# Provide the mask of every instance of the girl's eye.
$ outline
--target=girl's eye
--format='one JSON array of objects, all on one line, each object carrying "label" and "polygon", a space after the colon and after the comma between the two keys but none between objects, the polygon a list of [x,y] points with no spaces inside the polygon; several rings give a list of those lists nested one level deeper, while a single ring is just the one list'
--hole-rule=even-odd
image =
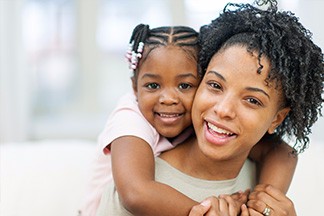
[{"label": "girl's eye", "polygon": [[191,88],[191,85],[186,83],[181,83],[179,86],[180,89],[187,89]]},{"label": "girl's eye", "polygon": [[248,98],[247,101],[252,104],[254,105],[261,106],[263,105],[260,101],[254,98]]},{"label": "girl's eye", "polygon": [[146,85],[147,88],[152,89],[156,89],[160,88],[160,85],[156,83],[150,83]]}]

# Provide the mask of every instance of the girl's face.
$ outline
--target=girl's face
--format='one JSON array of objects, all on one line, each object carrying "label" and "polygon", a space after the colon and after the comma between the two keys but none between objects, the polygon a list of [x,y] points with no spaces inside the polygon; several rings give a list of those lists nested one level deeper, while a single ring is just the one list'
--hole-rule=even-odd
[{"label": "girl's face", "polygon": [[138,102],[139,107],[143,115],[156,130],[162,135],[168,138],[172,138],[178,135],[186,128],[191,125],[191,112],[192,102],[200,80],[197,71],[197,62],[186,53],[185,51],[178,47],[174,46],[169,46],[165,47],[159,47],[152,50],[148,55],[141,65],[138,73],[137,80],[133,80],[133,86]]},{"label": "girl's face", "polygon": [[246,51],[246,47],[235,45],[227,48],[215,54],[209,64],[205,75],[197,91],[193,105],[192,112],[193,123],[197,136],[199,146],[204,155],[211,158],[219,160],[226,160],[232,158],[247,157],[250,150],[261,138],[266,132],[273,133],[276,127],[282,122],[289,111],[289,108],[280,108],[282,98],[280,88],[274,89],[274,83],[266,83],[265,80],[269,71],[269,61],[265,58],[260,59],[263,66],[261,74],[257,74],[257,70],[259,66],[256,53],[252,54]]}]

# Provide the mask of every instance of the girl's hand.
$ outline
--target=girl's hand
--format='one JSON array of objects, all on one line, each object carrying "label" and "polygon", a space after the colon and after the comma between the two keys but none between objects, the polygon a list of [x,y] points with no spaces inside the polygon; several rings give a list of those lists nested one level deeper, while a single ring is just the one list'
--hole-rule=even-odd
[{"label": "girl's hand", "polygon": [[[243,193],[241,192],[235,193],[231,195],[221,195],[218,197],[210,197],[205,200],[200,204],[193,207],[190,212],[189,216],[204,216],[202,215],[211,216],[238,216],[241,210],[241,206],[246,203],[249,191],[247,191]],[[244,213],[246,214],[242,216],[248,216],[248,214]]]},{"label": "girl's hand", "polygon": [[250,214],[247,206],[245,205],[247,204],[243,204],[241,207],[241,215],[239,216],[250,216]]},{"label": "girl's hand", "polygon": [[189,216],[202,216],[210,209],[211,205],[211,201],[207,199],[205,200],[199,204],[192,207],[191,212],[190,210]]},{"label": "girl's hand", "polygon": [[264,215],[279,216],[297,216],[294,206],[293,202],[283,193],[279,190],[270,185],[265,184],[261,184],[256,186],[253,192],[249,196],[249,200],[247,204],[249,209],[250,216],[260,216]]}]

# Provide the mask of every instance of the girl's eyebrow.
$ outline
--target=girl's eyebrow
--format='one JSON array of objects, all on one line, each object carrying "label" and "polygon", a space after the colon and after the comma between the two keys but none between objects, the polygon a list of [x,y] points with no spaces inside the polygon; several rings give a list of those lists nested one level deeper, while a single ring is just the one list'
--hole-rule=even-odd
[{"label": "girl's eyebrow", "polygon": [[147,77],[148,78],[160,78],[160,75],[148,73],[146,73],[141,77],[142,79]]},{"label": "girl's eyebrow", "polygon": [[176,76],[179,78],[183,78],[190,77],[194,77],[192,78],[197,79],[199,78],[191,73],[187,73],[185,74],[180,74]]},{"label": "girl's eyebrow", "polygon": [[[246,89],[249,91],[258,92],[262,93],[270,99],[269,93],[268,95],[264,90],[263,90],[259,88],[253,87],[247,87]],[[208,70],[207,74],[213,74],[220,78],[221,79],[226,82],[225,76],[224,78],[220,73],[219,73],[215,71],[211,71],[213,70],[209,71]]]},{"label": "girl's eyebrow", "polygon": [[[185,74],[180,74],[176,76],[179,78],[194,77],[192,78],[197,79],[199,78],[191,73],[187,73]],[[160,78],[161,76],[156,74],[146,73],[140,78],[147,78],[145,77],[150,78]]]}]

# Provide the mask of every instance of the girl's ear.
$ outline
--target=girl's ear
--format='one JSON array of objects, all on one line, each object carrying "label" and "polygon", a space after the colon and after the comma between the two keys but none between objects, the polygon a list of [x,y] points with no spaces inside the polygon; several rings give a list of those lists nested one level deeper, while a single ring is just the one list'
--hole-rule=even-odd
[{"label": "girl's ear", "polygon": [[131,78],[133,91],[135,96],[136,96],[137,99],[137,85],[135,76],[132,76]]},{"label": "girl's ear", "polygon": [[278,112],[272,122],[268,130],[269,135],[270,134],[273,134],[275,130],[284,120],[290,111],[290,108],[288,107],[286,107],[282,109],[278,111]]}]

